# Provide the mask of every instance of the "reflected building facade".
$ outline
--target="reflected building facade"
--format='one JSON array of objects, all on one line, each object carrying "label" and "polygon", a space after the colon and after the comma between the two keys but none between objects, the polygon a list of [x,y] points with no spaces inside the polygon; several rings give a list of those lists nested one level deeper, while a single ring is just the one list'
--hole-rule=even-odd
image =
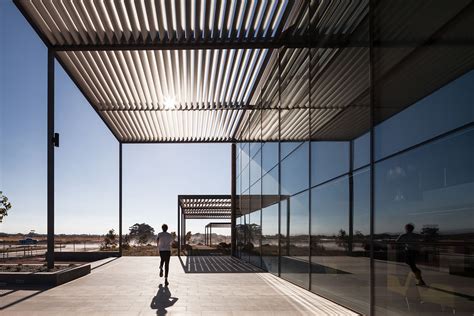
[{"label": "reflected building facade", "polygon": [[[474,308],[474,43],[471,29],[474,25],[474,5],[469,1],[377,1],[369,11],[369,2],[360,1],[351,8],[353,18],[360,18],[347,43],[336,48],[323,45],[313,48],[282,48],[274,51],[278,56],[269,64],[258,88],[255,111],[247,113],[239,131],[239,139],[249,140],[238,143],[235,160],[238,211],[235,216],[236,256],[297,285],[365,315],[472,315]],[[324,34],[305,15],[302,19],[310,35],[324,40]],[[414,260],[427,286],[422,286],[410,267],[410,257]],[[321,7],[311,0],[307,16],[317,15]],[[401,238],[408,223],[415,227],[409,240]],[[359,41],[370,45],[350,45]]]}]

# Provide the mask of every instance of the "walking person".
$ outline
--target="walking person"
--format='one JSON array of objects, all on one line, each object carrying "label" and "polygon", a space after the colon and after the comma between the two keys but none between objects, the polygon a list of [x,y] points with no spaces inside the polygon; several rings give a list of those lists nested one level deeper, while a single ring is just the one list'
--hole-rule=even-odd
[{"label": "walking person", "polygon": [[168,228],[167,224],[162,224],[162,232],[159,233],[157,237],[157,244],[161,260],[160,263],[160,277],[163,277],[163,264],[165,268],[165,286],[168,286],[169,282],[168,281],[169,263],[171,254],[171,245],[173,241],[172,235],[167,232]]},{"label": "walking person", "polygon": [[396,241],[399,243],[404,243],[405,260],[407,264],[411,270],[414,274],[417,281],[417,286],[425,286],[426,284],[423,279],[421,274],[421,270],[416,266],[416,261],[418,254],[418,250],[417,243],[419,240],[419,236],[413,232],[415,227],[410,223],[405,225],[405,233],[399,236]]}]

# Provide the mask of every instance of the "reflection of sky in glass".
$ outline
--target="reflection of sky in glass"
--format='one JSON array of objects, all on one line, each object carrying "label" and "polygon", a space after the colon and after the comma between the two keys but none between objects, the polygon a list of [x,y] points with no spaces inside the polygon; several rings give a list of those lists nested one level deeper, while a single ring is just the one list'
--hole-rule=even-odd
[{"label": "reflection of sky in glass", "polygon": [[278,161],[278,143],[274,142],[268,142],[270,143],[265,143],[262,148],[262,174],[264,174],[271,170],[273,167],[277,165]]},{"label": "reflection of sky in glass", "polygon": [[290,198],[289,200],[290,206],[290,236],[299,235],[309,235],[309,226],[308,228],[309,220],[309,193],[310,192],[306,191]]},{"label": "reflection of sky in glass", "polygon": [[278,194],[278,168],[274,168],[271,172],[267,173],[263,178],[263,192],[261,193],[268,195],[274,195]]},{"label": "reflection of sky in glass", "polygon": [[441,234],[453,232],[474,231],[474,128],[432,143],[382,162],[376,165],[376,219],[376,233],[386,232],[395,233],[401,232],[406,223],[414,223],[418,231],[424,225],[438,225]]},{"label": "reflection of sky in glass", "polygon": [[290,155],[281,162],[281,194],[286,195],[291,195],[307,189],[309,185],[309,175],[308,150],[309,146],[307,141],[297,149]]},{"label": "reflection of sky in glass", "polygon": [[474,121],[474,77],[474,70],[447,85],[403,111],[383,122],[375,128],[375,152],[376,160],[458,127]]},{"label": "reflection of sky in glass", "polygon": [[311,142],[311,162],[312,166],[311,183],[313,186],[341,175],[349,171],[349,142]]},{"label": "reflection of sky in glass", "polygon": [[353,230],[354,234],[358,231],[367,236],[370,234],[370,172],[368,167],[357,172],[353,176],[353,195],[354,199],[353,206]]},{"label": "reflection of sky in glass", "polygon": [[281,161],[283,159],[287,156],[301,144],[301,142],[281,142],[281,148],[280,157]]},{"label": "reflection of sky in glass", "polygon": [[323,235],[330,236],[337,235],[340,229],[344,229],[348,235],[349,231],[348,229],[349,219],[349,188],[348,177],[344,177],[343,179],[339,179],[311,190],[311,233],[313,236],[318,235]]},{"label": "reflection of sky in glass", "polygon": [[272,205],[267,207],[263,209],[262,218],[262,233],[263,235],[272,236],[278,234],[278,204],[274,204]]}]

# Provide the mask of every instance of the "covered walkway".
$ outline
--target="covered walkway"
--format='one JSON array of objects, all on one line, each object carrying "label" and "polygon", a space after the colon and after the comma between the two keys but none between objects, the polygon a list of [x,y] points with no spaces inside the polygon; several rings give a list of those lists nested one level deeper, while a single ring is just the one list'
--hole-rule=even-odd
[{"label": "covered walkway", "polygon": [[90,275],[49,290],[14,291],[1,289],[2,315],[22,315],[26,314],[47,315],[85,314],[90,315],[228,315],[300,315],[356,315],[342,307],[280,279],[268,273],[186,273],[178,257],[172,257],[170,271],[170,285],[167,289],[160,284],[162,280],[158,276],[159,257],[121,257],[94,269]]}]

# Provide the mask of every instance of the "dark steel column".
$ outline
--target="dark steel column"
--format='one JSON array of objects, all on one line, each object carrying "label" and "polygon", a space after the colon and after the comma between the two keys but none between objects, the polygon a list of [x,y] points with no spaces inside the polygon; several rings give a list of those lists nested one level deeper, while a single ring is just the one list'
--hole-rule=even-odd
[{"label": "dark steel column", "polygon": [[55,204],[54,206],[55,199],[54,194],[55,189],[54,182],[55,178],[54,167],[54,122],[55,114],[54,116],[55,102],[54,98],[55,72],[55,63],[54,52],[52,49],[48,49],[47,66],[47,259],[47,265],[49,269],[54,268],[54,218]]},{"label": "dark steel column", "polygon": [[122,225],[122,207],[123,203],[122,196],[123,198],[122,189],[122,164],[123,166],[122,159],[122,144],[123,143],[119,142],[119,256],[122,256],[123,252],[123,248],[122,247],[123,243],[123,239],[122,234],[123,236]]},{"label": "dark steel column", "polygon": [[186,245],[187,242],[186,239],[187,234],[186,229],[186,219],[185,215],[183,215],[183,219],[182,223],[183,231],[184,240],[183,245]]},{"label": "dark steel column", "polygon": [[212,226],[213,225],[209,226],[209,247],[212,247]]},{"label": "dark steel column", "polygon": [[181,218],[180,210],[179,199],[178,197],[177,215],[177,236],[178,252],[178,256],[180,256],[181,252],[181,229],[180,216]]},{"label": "dark steel column", "polygon": [[374,152],[374,134],[375,112],[375,99],[374,76],[375,72],[374,65],[374,50],[373,46],[374,42],[374,14],[375,2],[374,0],[370,0],[369,5],[369,77],[370,109],[370,284],[369,282],[370,288],[369,309],[370,315],[375,315],[375,275],[374,271],[375,267],[374,258],[374,206],[375,202],[374,189],[374,181],[375,165],[374,161],[375,157]]},{"label": "dark steel column", "polygon": [[231,252],[232,256],[236,256],[236,144],[232,142],[231,147]]}]

